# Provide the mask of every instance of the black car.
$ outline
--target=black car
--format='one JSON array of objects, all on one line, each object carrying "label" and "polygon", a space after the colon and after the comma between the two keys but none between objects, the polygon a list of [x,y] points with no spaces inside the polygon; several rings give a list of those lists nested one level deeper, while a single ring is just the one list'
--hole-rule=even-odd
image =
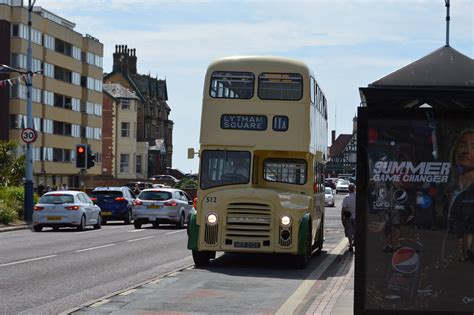
[{"label": "black car", "polygon": [[91,199],[101,208],[102,224],[105,224],[109,220],[123,220],[125,224],[132,224],[132,213],[133,203],[136,197],[130,188],[123,186],[125,187],[98,187],[93,190],[91,194]]},{"label": "black car", "polygon": [[336,182],[335,180],[331,178],[327,178],[326,180],[325,178],[325,186],[328,187],[333,188],[331,189],[336,189]]}]

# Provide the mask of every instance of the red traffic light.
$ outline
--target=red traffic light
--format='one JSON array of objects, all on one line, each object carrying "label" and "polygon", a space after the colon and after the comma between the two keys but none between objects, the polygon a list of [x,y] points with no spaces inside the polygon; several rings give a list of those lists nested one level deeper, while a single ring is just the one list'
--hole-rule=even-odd
[{"label": "red traffic light", "polygon": [[85,152],[85,148],[81,146],[80,145],[77,149],[77,152],[80,153],[84,153]]}]

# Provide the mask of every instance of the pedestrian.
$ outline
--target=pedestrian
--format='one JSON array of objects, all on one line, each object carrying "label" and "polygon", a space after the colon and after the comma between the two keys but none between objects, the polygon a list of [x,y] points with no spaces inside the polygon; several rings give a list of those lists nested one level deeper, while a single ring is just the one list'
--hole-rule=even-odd
[{"label": "pedestrian", "polygon": [[44,193],[46,188],[43,181],[40,181],[37,187],[37,192],[38,196],[40,196],[41,197]]},{"label": "pedestrian", "polygon": [[452,165],[455,170],[455,174],[457,183],[457,191],[453,194],[455,195],[450,208],[448,217],[452,216],[454,223],[454,230],[457,240],[458,260],[462,262],[469,260],[474,261],[474,168],[474,129],[467,129],[460,134],[454,142],[451,158]]},{"label": "pedestrian", "polygon": [[62,186],[59,187],[58,190],[63,191],[69,190],[68,189],[68,185],[67,187],[66,183],[63,183]]},{"label": "pedestrian", "polygon": [[134,191],[134,193],[137,197],[140,192],[140,190],[138,184],[135,184]]},{"label": "pedestrian", "polygon": [[344,228],[345,236],[348,238],[349,244],[348,244],[350,252],[353,252],[354,241],[355,231],[356,205],[356,187],[352,182],[348,187],[349,191],[348,195],[344,197],[342,204],[341,211],[341,220]]}]

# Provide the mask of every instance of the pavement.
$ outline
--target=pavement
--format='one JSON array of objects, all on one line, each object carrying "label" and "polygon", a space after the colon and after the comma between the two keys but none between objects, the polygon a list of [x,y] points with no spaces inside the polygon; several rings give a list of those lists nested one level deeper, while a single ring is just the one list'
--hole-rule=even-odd
[{"label": "pavement", "polygon": [[[343,239],[319,265],[320,268],[315,269],[292,295],[274,314],[280,315],[293,314],[322,314],[345,315],[353,314],[354,284],[354,253],[347,252],[347,240]],[[152,298],[155,292],[161,290],[160,285],[167,282],[181,272],[191,272],[195,267],[191,265],[180,270],[169,273],[121,291],[112,293],[100,299],[88,302],[73,309],[68,310],[60,314],[132,314],[147,313],[139,306],[146,304],[148,299]],[[28,225],[19,223],[11,225],[0,225],[0,232],[7,232],[28,229]],[[159,315],[163,310],[154,309]]]}]

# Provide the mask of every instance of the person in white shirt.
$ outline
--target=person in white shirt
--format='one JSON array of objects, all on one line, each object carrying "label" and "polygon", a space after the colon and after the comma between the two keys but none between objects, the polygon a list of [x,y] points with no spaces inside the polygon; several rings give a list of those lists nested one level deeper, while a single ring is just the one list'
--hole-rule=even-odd
[{"label": "person in white shirt", "polygon": [[345,196],[342,203],[341,212],[341,220],[344,227],[345,235],[348,239],[349,243],[349,251],[352,252],[353,250],[353,245],[355,230],[356,205],[356,186],[351,183],[348,188],[349,188],[349,195]]}]

